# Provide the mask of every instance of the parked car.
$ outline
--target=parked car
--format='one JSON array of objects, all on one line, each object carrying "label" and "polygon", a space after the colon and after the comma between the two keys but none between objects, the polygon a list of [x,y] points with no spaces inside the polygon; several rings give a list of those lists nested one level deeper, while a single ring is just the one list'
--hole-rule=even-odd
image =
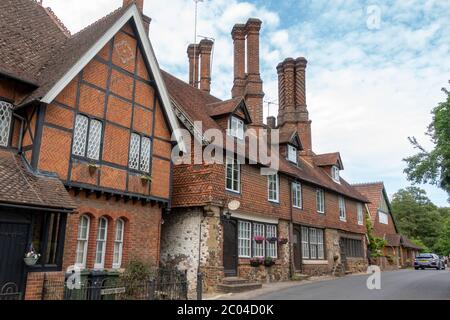
[{"label": "parked car", "polygon": [[431,253],[420,253],[415,259],[414,263],[414,267],[416,270],[421,269],[429,268],[433,268],[437,270],[445,269],[445,264],[444,260],[439,257],[438,255]]}]

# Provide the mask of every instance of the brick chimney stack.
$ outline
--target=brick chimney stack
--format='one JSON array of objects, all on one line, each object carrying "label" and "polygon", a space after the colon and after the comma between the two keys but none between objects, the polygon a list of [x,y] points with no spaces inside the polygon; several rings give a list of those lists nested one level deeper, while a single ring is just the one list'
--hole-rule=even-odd
[{"label": "brick chimney stack", "polygon": [[[232,97],[235,98],[240,96],[244,97],[248,109],[252,120],[252,126],[263,126],[263,97],[264,99],[263,84],[260,74],[260,33],[262,22],[258,19],[250,18],[245,25],[241,24],[237,24],[233,27],[232,34],[234,45],[234,83],[232,91]],[[247,70],[244,69],[247,61]]]},{"label": "brick chimney stack", "polygon": [[245,49],[246,45],[245,43],[246,39],[246,30],[244,24],[236,24],[232,30],[232,36],[234,43],[234,83],[232,91],[232,98],[240,97],[244,96],[245,87],[246,83],[246,72],[245,68],[246,62],[245,63],[246,53]]},{"label": "brick chimney stack", "polygon": [[204,39],[200,41],[199,47],[201,63],[200,70],[200,90],[204,91],[209,93],[211,84],[211,54],[214,43],[212,40]]},{"label": "brick chimney stack", "polygon": [[130,4],[131,3],[135,3],[139,11],[141,12],[143,20],[145,30],[148,36],[149,32],[149,27],[151,22],[151,18],[147,16],[143,13],[144,5],[144,0],[123,0],[123,6],[126,6]]},{"label": "brick chimney stack", "polygon": [[288,132],[297,130],[304,149],[300,155],[311,156],[312,154],[311,122],[309,118],[306,101],[306,74],[307,60],[302,57],[296,59],[288,58],[277,66],[277,70],[279,81],[279,108],[278,123],[280,130]]},{"label": "brick chimney stack", "polygon": [[189,60],[189,84],[194,87],[198,88],[199,80],[199,62],[200,52],[199,45],[197,44],[190,44],[188,47],[187,52]]}]

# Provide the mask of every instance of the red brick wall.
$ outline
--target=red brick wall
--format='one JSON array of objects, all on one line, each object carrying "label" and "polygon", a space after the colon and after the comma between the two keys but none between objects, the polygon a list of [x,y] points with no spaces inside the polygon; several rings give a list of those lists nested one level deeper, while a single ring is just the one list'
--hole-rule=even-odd
[{"label": "red brick wall", "polygon": [[388,214],[388,224],[383,224],[379,222],[379,218],[377,210],[376,212],[371,214],[375,214],[375,219],[373,224],[374,230],[374,234],[379,237],[383,237],[387,234],[397,234],[391,214]]},{"label": "red brick wall", "polygon": [[[147,82],[150,78],[141,53],[137,47],[137,40],[130,34],[119,32],[115,37],[54,100],[46,109],[38,168],[44,171],[55,172],[64,181],[93,185],[98,187],[153,196],[169,200],[170,189],[170,174],[171,132],[153,87]],[[95,173],[90,173],[87,163],[93,160],[75,160],[70,166],[72,139],[74,120],[77,113],[89,115],[103,122],[103,143],[99,163],[100,167]],[[142,174],[129,173],[128,166],[130,130],[155,138],[152,165],[153,182],[151,187],[137,178]],[[25,136],[24,141],[32,140]],[[132,77],[136,73],[136,80]]]},{"label": "red brick wall", "polygon": [[97,199],[95,193],[89,196],[83,193],[76,196],[72,191],[71,194],[78,205],[78,209],[76,214],[69,215],[67,224],[63,271],[75,263],[77,242],[78,226],[81,215],[87,215],[90,219],[90,226],[88,247],[87,262],[86,268],[90,269],[94,267],[95,251],[98,220],[102,217],[108,218],[108,229],[105,260],[105,268],[108,269],[112,268],[115,230],[115,224],[118,219],[125,220],[124,246],[123,251],[122,266],[123,268],[130,259],[137,259],[149,262],[158,266],[160,254],[159,252],[160,240],[161,214],[162,210],[158,205],[144,204],[138,201],[136,202],[130,201],[126,202],[122,199],[118,200],[113,197],[109,199],[102,197]]}]

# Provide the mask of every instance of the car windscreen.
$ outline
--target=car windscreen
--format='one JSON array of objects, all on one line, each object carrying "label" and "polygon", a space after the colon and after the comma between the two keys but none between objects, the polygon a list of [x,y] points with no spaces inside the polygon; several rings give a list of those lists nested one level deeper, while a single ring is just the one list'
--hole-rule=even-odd
[{"label": "car windscreen", "polygon": [[430,255],[421,255],[417,256],[417,259],[430,259],[434,258]]}]

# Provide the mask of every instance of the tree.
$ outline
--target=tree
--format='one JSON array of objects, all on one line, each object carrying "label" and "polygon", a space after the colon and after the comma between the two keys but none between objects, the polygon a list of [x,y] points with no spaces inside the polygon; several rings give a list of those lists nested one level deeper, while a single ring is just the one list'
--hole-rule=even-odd
[{"label": "tree", "polygon": [[428,151],[422,147],[415,137],[408,137],[415,149],[420,150],[417,154],[404,159],[407,164],[407,168],[403,171],[406,173],[408,180],[415,184],[424,183],[429,183],[437,186],[447,192],[450,201],[450,93],[447,89],[443,88],[443,92],[447,94],[447,100],[438,104],[432,111],[433,117],[432,123],[430,124],[426,133],[431,139],[431,141],[434,145],[434,150]]},{"label": "tree", "polygon": [[409,238],[417,240],[421,242],[428,248],[435,252],[438,248],[438,242],[443,233],[442,228],[443,215],[440,211],[428,198],[424,190],[416,187],[407,187],[409,188],[399,190],[393,197],[392,204],[392,211],[398,228],[400,232]]}]

